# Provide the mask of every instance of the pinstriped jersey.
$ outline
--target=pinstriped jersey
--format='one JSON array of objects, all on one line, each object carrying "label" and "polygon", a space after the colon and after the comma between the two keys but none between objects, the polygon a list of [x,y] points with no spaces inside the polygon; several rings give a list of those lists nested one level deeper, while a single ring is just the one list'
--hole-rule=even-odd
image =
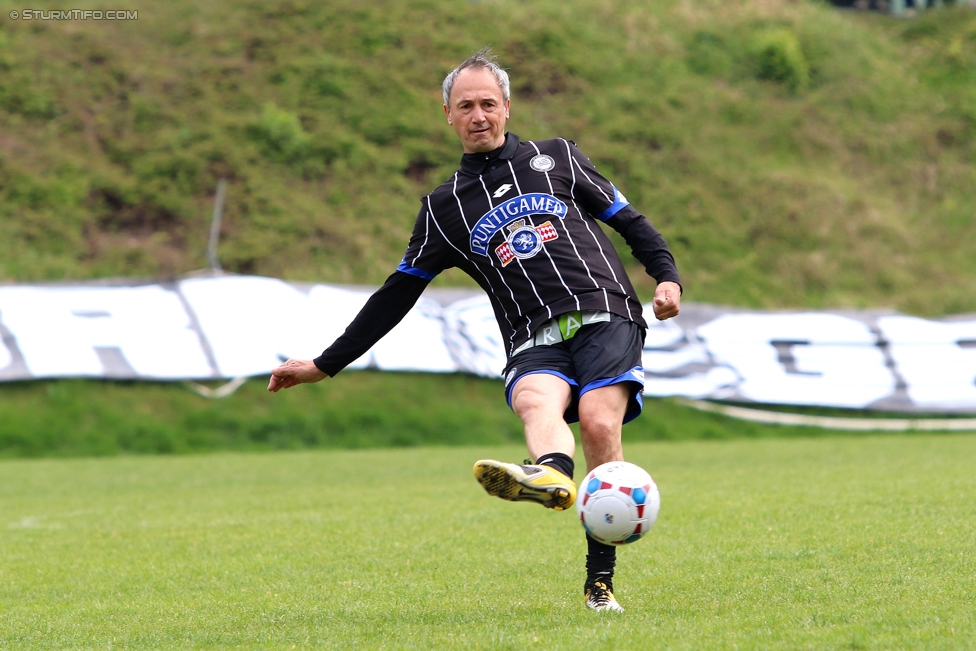
[{"label": "pinstriped jersey", "polygon": [[445,269],[458,267],[472,277],[488,294],[509,353],[529,339],[539,326],[558,315],[577,310],[604,310],[629,319],[646,328],[639,299],[614,248],[599,222],[604,222],[622,234],[636,256],[655,280],[680,282],[673,259],[661,235],[594,166],[572,141],[561,139],[523,142],[509,133],[500,154],[487,160],[479,173],[464,165],[447,181],[425,197],[399,271],[429,280]]}]

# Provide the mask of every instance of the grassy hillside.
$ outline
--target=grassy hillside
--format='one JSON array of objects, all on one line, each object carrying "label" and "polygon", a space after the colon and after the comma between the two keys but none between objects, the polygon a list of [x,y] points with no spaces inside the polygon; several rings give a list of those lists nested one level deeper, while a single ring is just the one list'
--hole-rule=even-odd
[{"label": "grassy hillside", "polygon": [[[421,196],[455,169],[460,150],[440,111],[439,82],[452,65],[489,42],[513,74],[513,131],[525,138],[572,137],[668,236],[683,272],[688,299],[749,306],[889,306],[922,316],[976,310],[976,258],[973,254],[976,205],[976,12],[961,7],[926,13],[913,20],[841,11],[813,2],[624,1],[452,2],[433,0],[210,2],[179,1],[112,5],[140,11],[137,22],[9,20],[5,1],[0,17],[0,282],[139,275],[168,276],[204,267],[209,215],[218,178],[229,181],[221,254],[226,269],[303,280],[380,283],[401,256]],[[447,273],[441,284],[462,284],[465,278]]]},{"label": "grassy hillside", "polygon": [[[962,7],[928,12],[912,20],[838,10],[813,2],[770,0],[749,3],[603,0],[450,2],[437,0],[207,2],[178,1],[112,5],[140,11],[138,21],[12,21],[8,11],[24,7],[0,1],[0,283],[125,276],[172,277],[204,266],[211,208],[218,178],[229,180],[220,254],[226,270],[321,282],[380,283],[400,258],[421,196],[455,170],[461,149],[442,116],[439,84],[445,73],[474,50],[491,43],[514,78],[511,130],[525,138],[572,137],[665,233],[675,251],[690,300],[759,307],[892,307],[921,316],[976,311],[976,12]],[[208,403],[177,386],[45,381],[4,386],[0,412],[0,457],[439,443],[493,444],[521,439],[517,420],[503,404],[498,383],[469,378],[351,373],[341,381],[269,397],[254,381],[226,402]],[[628,426],[627,440],[806,435],[810,430],[733,423],[664,401],[649,401],[649,415]],[[647,299],[653,286],[635,263],[632,274]],[[465,284],[463,275],[447,273],[435,283]],[[32,9],[64,9],[55,3],[37,2]]]}]

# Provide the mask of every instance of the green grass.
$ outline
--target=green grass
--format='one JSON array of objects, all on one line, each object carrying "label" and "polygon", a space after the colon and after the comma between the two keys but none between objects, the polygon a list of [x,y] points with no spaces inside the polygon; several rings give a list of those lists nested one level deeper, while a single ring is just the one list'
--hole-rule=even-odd
[{"label": "green grass", "polygon": [[[69,380],[0,384],[0,458],[104,456],[122,454],[184,454],[222,450],[251,451],[316,448],[415,447],[429,445],[489,445],[523,441],[522,425],[506,404],[501,382],[471,376],[347,371],[334,379],[273,394],[266,392],[266,378],[253,378],[228,399],[207,400],[174,383],[140,383]],[[698,411],[670,399],[646,399],[644,415],[624,427],[624,438],[630,441],[836,436],[835,432],[806,427],[779,426],[745,422]],[[838,415],[844,410],[802,410]]]},{"label": "green grass", "polygon": [[[441,112],[439,81],[463,57],[490,42],[513,75],[513,131],[525,138],[572,137],[668,237],[682,272],[686,299],[738,306],[815,308],[888,307],[926,316],[976,311],[976,192],[976,14],[962,6],[924,13],[909,22],[874,13],[840,12],[821,2],[778,0],[750,3],[619,0],[450,2],[446,0],[207,2],[176,0],[115,7],[140,10],[138,21],[29,21],[8,19],[13,3],[0,3],[0,282],[72,280],[119,276],[171,277],[202,267],[217,179],[229,181],[220,252],[225,269],[306,281],[380,283],[400,260],[421,195],[456,169],[460,149]],[[271,399],[255,382],[223,403],[207,403],[177,386],[71,382],[0,385],[0,457],[445,444],[491,444],[519,440],[520,434],[495,385],[467,378],[376,379],[344,374],[333,384]],[[806,430],[738,424],[655,400],[661,418],[643,418],[629,430],[634,440],[791,436]],[[649,301],[653,285],[636,263],[629,266],[639,293]],[[434,281],[443,287],[471,282],[450,271]],[[64,9],[44,1],[36,9]]]},{"label": "green grass", "polygon": [[430,445],[496,444],[523,439],[521,425],[505,404],[502,383],[459,374],[439,375],[348,371],[333,380],[272,394],[266,391],[267,378],[253,378],[229,398],[208,401],[176,383],[130,383],[65,380],[0,385],[0,456],[66,456],[157,453],[172,454],[220,450],[267,450],[318,447],[349,448]]},{"label": "green grass", "polygon": [[581,602],[583,538],[575,516],[487,498],[470,476],[471,463],[481,457],[522,458],[521,446],[413,450],[304,452],[69,460],[7,460],[0,463],[0,649],[157,648],[582,649],[961,649],[976,646],[974,515],[976,438],[955,435],[698,442],[632,443],[627,456],[652,471],[663,493],[660,519],[647,538],[620,552],[616,593],[628,612],[618,617],[584,612]]},{"label": "green grass", "polygon": [[[512,130],[525,138],[572,137],[671,241],[691,300],[755,307],[892,307],[920,316],[975,311],[976,16],[963,7],[922,13],[912,22],[837,10],[818,2],[484,0],[195,2],[139,3],[139,21],[12,21],[0,8],[0,282],[24,282],[126,276],[171,277],[204,266],[208,223],[217,179],[229,180],[220,255],[227,270],[320,282],[380,283],[400,259],[420,196],[455,169],[460,149],[440,113],[439,80],[464,56],[490,42],[514,75]],[[0,648],[274,648],[955,649],[976,647],[972,436],[837,436],[834,432],[743,423],[655,399],[625,432],[628,454],[657,477],[665,500],[660,521],[650,537],[621,553],[618,595],[629,611],[622,617],[595,617],[580,608],[582,537],[572,516],[487,499],[470,478],[470,464],[481,455],[522,459],[521,426],[504,404],[500,383],[462,376],[345,373],[334,381],[270,396],[255,379],[226,401],[207,402],[177,385],[50,381],[0,385],[0,642]],[[653,285],[634,264],[631,273],[645,301]],[[469,282],[449,272],[437,284]]]},{"label": "green grass", "polygon": [[[229,182],[220,255],[225,269],[309,281],[379,283],[393,270],[403,251],[421,196],[455,170],[461,149],[441,113],[439,81],[462,58],[490,42],[513,75],[512,130],[525,138],[571,137],[663,231],[674,249],[690,300],[761,307],[892,307],[921,316],[976,311],[976,257],[971,256],[976,208],[976,16],[965,6],[924,13],[909,22],[874,13],[840,12],[825,3],[784,0],[750,3],[621,0],[452,2],[447,0],[208,2],[140,2],[138,21],[14,21],[5,17],[14,4],[0,1],[0,278],[13,282],[128,276],[171,276],[204,267],[209,218],[218,178]],[[646,301],[653,286],[635,262],[629,268]],[[436,282],[450,286],[471,281],[450,272]]]}]

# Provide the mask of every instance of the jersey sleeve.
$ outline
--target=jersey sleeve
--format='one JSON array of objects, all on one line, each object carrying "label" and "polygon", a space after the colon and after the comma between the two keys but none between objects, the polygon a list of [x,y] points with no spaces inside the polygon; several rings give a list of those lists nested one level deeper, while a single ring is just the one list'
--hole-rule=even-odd
[{"label": "jersey sleeve", "polygon": [[431,199],[429,195],[423,201],[409,242],[404,256],[396,270],[429,281],[442,271],[452,266],[451,249],[444,236],[437,227],[431,211]]},{"label": "jersey sleeve", "polygon": [[605,222],[622,235],[630,247],[635,258],[639,260],[648,274],[658,283],[669,281],[682,286],[675,261],[662,235],[645,217],[628,204]]},{"label": "jersey sleeve", "polygon": [[568,150],[574,178],[573,191],[574,198],[584,207],[591,216],[601,221],[607,221],[630,203],[617,188],[599,172],[587,156],[571,141],[567,141]]},{"label": "jersey sleeve", "polygon": [[401,321],[416,303],[431,280],[446,267],[443,239],[439,232],[430,233],[429,229],[433,227],[428,198],[419,212],[407,250],[397,269],[369,299],[341,336],[318,357],[313,360],[316,366],[329,376],[333,376],[366,352]]},{"label": "jersey sleeve", "polygon": [[366,352],[401,321],[415,304],[430,281],[414,275],[396,271],[387,280],[384,285],[372,295],[341,336],[313,362],[321,371],[332,377]]},{"label": "jersey sleeve", "polygon": [[574,192],[578,200],[594,218],[605,223],[621,234],[630,247],[635,258],[639,260],[648,274],[658,283],[669,281],[681,284],[675,261],[663,237],[647,218],[634,208],[622,193],[600,173],[588,158],[574,145],[570,143],[569,150],[576,176]]}]

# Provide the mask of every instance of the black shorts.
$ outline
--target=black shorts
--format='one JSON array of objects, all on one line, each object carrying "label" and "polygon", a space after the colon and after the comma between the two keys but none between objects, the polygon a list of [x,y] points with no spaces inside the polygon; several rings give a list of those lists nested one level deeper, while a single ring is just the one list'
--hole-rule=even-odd
[{"label": "black shorts", "polygon": [[629,422],[641,413],[644,382],[642,355],[645,331],[641,326],[620,316],[611,315],[611,321],[585,325],[570,339],[553,344],[536,346],[523,351],[510,358],[504,372],[506,396],[510,408],[512,389],[520,378],[530,374],[542,373],[556,376],[566,381],[572,388],[571,404],[563,416],[567,423],[578,422],[578,405],[580,396],[593,389],[625,382],[631,386],[631,396],[623,422]]}]

